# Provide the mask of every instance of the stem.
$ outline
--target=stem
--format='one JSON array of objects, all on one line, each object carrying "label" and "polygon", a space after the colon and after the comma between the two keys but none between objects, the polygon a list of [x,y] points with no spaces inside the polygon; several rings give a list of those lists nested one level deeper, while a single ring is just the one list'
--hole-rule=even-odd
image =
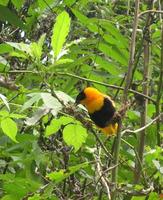
[{"label": "stem", "polygon": [[[161,59],[160,70],[160,74],[158,86],[157,92],[156,105],[156,115],[157,117],[160,113],[161,109],[160,103],[161,105],[161,101],[163,86],[163,22],[162,17],[160,14],[161,30]],[[157,133],[157,145],[160,146],[161,146],[161,145],[163,141],[161,141],[160,130],[160,123],[159,118],[156,123]],[[163,9],[163,1],[161,6],[161,2],[159,6],[160,8],[159,7],[160,11],[162,6]]]},{"label": "stem", "polygon": [[[148,95],[149,79],[149,69],[150,51],[150,43],[149,45],[150,37],[150,33],[151,17],[151,13],[148,13],[144,30],[144,64],[143,83],[143,94]],[[139,138],[138,151],[138,156],[140,160],[136,159],[135,167],[134,182],[137,183],[138,183],[140,179],[140,175],[142,174],[143,158],[144,153],[145,141],[146,129],[143,129],[140,134]],[[146,125],[147,119],[147,109],[148,101],[147,99],[143,99],[141,113],[141,127],[143,127]],[[153,6],[153,0],[152,0],[148,3],[148,7],[149,7]]]},{"label": "stem", "polygon": [[[126,77],[126,79],[123,96],[123,104],[125,105],[127,102],[127,97],[129,92],[129,88],[131,83],[132,77],[132,73],[134,61],[135,50],[136,36],[137,29],[138,23],[139,4],[139,0],[136,0],[135,3],[135,10],[133,26],[133,30],[131,38],[130,51],[130,56],[128,65],[128,69]],[[114,158],[113,164],[117,166],[112,170],[112,180],[115,184],[115,190],[117,187],[118,169],[119,156],[121,141],[121,129],[122,123],[120,122],[119,124],[117,136],[116,143],[116,147],[114,155],[115,160]],[[112,199],[115,200],[117,195],[116,194],[116,189],[113,193]]]}]

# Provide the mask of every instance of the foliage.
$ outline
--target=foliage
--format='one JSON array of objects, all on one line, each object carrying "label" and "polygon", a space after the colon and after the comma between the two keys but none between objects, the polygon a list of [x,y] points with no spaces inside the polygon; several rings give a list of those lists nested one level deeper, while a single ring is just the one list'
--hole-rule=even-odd
[{"label": "foliage", "polygon": [[[0,101],[0,191],[1,200],[16,200],[23,199],[36,200],[47,199],[51,200],[64,199],[108,199],[107,190],[102,180],[106,179],[112,193],[114,189],[112,179],[112,168],[114,168],[110,155],[114,146],[113,138],[106,139],[94,126],[90,128],[90,122],[83,106],[75,107],[74,100],[77,94],[86,86],[90,85],[109,95],[115,100],[117,108],[120,109],[122,105],[121,99],[123,94],[124,79],[128,68],[128,61],[130,56],[129,47],[131,40],[132,25],[134,16],[135,1],[112,1],[94,0],[90,1],[80,0],[67,0],[63,1],[43,0],[30,1],[20,0],[1,0],[0,5],[0,84],[1,88]],[[155,123],[146,128],[146,140],[141,172],[141,177],[138,183],[134,184],[135,166],[135,159],[139,142],[139,133],[127,133],[122,136],[122,143],[120,148],[118,178],[116,191],[117,199],[146,199],[151,200],[159,199],[163,182],[163,161],[161,145],[158,141],[158,132],[163,130],[163,126],[161,122]],[[159,13],[153,13],[153,20],[150,25],[151,29],[150,48],[150,66],[149,96],[154,100],[148,102],[147,111],[147,120],[148,124],[158,113],[158,103],[160,111],[162,100],[157,101],[162,90],[158,91],[158,86],[161,81],[160,74],[161,64],[161,49],[163,49],[163,42],[161,38],[161,17]],[[144,84],[143,75],[144,58],[143,53],[143,28],[146,22],[146,13],[139,18],[132,85],[132,89],[142,93]],[[128,101],[135,101],[127,112],[123,122],[123,129],[137,130],[141,125],[142,97],[133,92],[128,95]],[[143,0],[140,7],[140,12],[146,11],[149,3]],[[161,1],[155,1],[154,9],[159,10]]]}]

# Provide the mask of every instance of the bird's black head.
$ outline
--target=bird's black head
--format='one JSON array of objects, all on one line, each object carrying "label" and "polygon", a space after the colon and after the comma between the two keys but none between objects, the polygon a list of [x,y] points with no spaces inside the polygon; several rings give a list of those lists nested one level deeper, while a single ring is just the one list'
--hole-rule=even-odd
[{"label": "bird's black head", "polygon": [[83,92],[85,91],[83,91],[79,93],[76,98],[75,104],[77,105],[81,103],[81,101],[85,99],[86,97],[85,93]]}]

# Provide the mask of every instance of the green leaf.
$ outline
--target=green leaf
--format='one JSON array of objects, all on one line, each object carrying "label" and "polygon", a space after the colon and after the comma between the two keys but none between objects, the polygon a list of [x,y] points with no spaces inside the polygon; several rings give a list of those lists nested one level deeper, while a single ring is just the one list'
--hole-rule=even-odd
[{"label": "green leaf", "polygon": [[2,120],[1,123],[1,127],[4,133],[9,137],[11,138],[9,139],[11,139],[15,142],[17,142],[16,138],[17,130],[17,126],[15,122],[10,118],[6,118]]},{"label": "green leaf", "polygon": [[86,163],[78,164],[79,165],[69,167],[67,170],[63,169],[59,170],[61,171],[53,172],[47,175],[47,177],[51,180],[56,182],[56,183],[60,182],[65,179],[68,178],[71,174],[75,174],[74,173],[82,168],[84,168],[88,166],[88,162],[84,162]]},{"label": "green leaf", "polygon": [[26,117],[26,115],[19,114],[13,113],[12,112],[9,116],[12,118],[17,119],[22,119]]},{"label": "green leaf", "polygon": [[[128,41],[120,32],[120,30],[115,27],[110,21],[106,20],[103,20],[103,19],[99,21],[100,25],[109,33],[114,37],[112,38],[115,38],[117,42],[116,45],[120,44],[121,47],[125,47],[123,48],[126,49],[128,48]],[[109,37],[106,37],[106,35],[104,35],[104,39],[108,41]],[[111,40],[111,37],[110,38]]]},{"label": "green leaf", "polygon": [[53,68],[54,70],[56,66],[65,64],[74,62],[74,60],[70,59],[61,59],[57,60],[54,64],[49,66],[47,70],[48,71],[53,71]]},{"label": "green leaf", "polygon": [[12,51],[13,51],[13,49],[10,45],[2,43],[1,45],[0,43],[0,54],[8,53]]},{"label": "green leaf", "polygon": [[22,43],[10,42],[6,42],[7,44],[25,53],[28,55],[32,56],[31,52],[30,45],[26,44],[21,42]]},{"label": "green leaf", "polygon": [[111,57],[111,58],[125,66],[127,66],[128,60],[124,54],[121,50],[115,47],[108,44],[103,43],[101,42],[98,47],[99,50],[103,52],[103,53],[109,57]]},{"label": "green leaf", "polygon": [[64,0],[64,4],[67,4],[65,5],[70,6],[76,2],[76,0]]},{"label": "green leaf", "polygon": [[0,6],[0,20],[5,22],[7,21],[12,25],[16,26],[17,27],[21,27],[19,28],[25,29],[25,25],[24,24],[16,14],[6,7],[1,5]]},{"label": "green leaf", "polygon": [[26,119],[25,123],[29,126],[33,126],[34,125],[45,115],[50,112],[50,109],[48,108],[43,107],[41,108],[40,108],[34,113],[32,117]]},{"label": "green leaf", "polygon": [[31,52],[31,54],[34,55],[32,56],[38,60],[36,61],[40,61],[42,53],[42,49],[46,34],[43,34],[40,38],[38,42],[39,43],[34,42],[30,44]]},{"label": "green leaf", "polygon": [[145,200],[147,198],[144,196],[134,196],[130,199],[133,200]]},{"label": "green leaf", "polygon": [[0,0],[0,5],[7,6],[7,5],[9,1],[10,0]]},{"label": "green leaf", "polygon": [[[56,2],[53,0],[45,0],[47,1],[43,0],[37,0],[38,4],[37,7],[38,5],[39,10],[43,11],[47,9],[46,8],[50,9],[49,8],[49,7],[53,7],[53,4],[54,6]],[[45,11],[45,12],[46,12],[47,11]]]},{"label": "green leaf", "polygon": [[147,107],[147,113],[148,117],[152,117],[153,115],[156,111],[155,105],[151,104],[148,104]]},{"label": "green leaf", "polygon": [[62,109],[62,106],[60,102],[54,97],[49,93],[41,93],[41,96],[44,103],[47,108],[52,109],[52,113],[55,117],[58,113],[58,111]]},{"label": "green leaf", "polygon": [[1,110],[3,111],[0,111],[0,116],[5,117],[3,118],[8,117],[9,117],[9,112],[5,110]]},{"label": "green leaf", "polygon": [[70,18],[67,12],[63,11],[61,14],[60,13],[56,19],[56,22],[53,28],[53,34],[51,39],[51,43],[54,53],[55,58],[57,58],[62,48],[68,34],[70,27]]},{"label": "green leaf", "polygon": [[34,103],[39,101],[41,98],[41,94],[39,93],[32,93],[28,96],[32,96],[32,98],[31,98],[27,101],[26,101],[22,107],[21,112],[28,108],[30,108]]},{"label": "green leaf", "polygon": [[12,2],[18,10],[19,9],[22,7],[22,6],[25,0],[12,0]]},{"label": "green leaf", "polygon": [[74,148],[75,152],[79,150],[79,148],[83,145],[81,144],[85,143],[87,136],[87,130],[84,128],[79,124],[71,124],[69,125],[68,125],[64,128],[63,133],[63,138],[65,142],[69,145],[72,145]]},{"label": "green leaf", "polygon": [[73,98],[67,94],[61,91],[55,91],[56,94],[58,98],[64,102],[64,104],[68,104],[66,103],[70,102],[74,103],[75,102]]},{"label": "green leaf", "polygon": [[7,194],[13,195],[13,196],[17,197],[17,200],[19,200],[23,198],[23,197],[29,193],[31,193],[37,190],[40,186],[40,184],[35,181],[31,180],[33,179],[31,177],[30,179],[26,177],[27,178],[20,177],[16,177],[12,179],[11,178],[8,182],[7,180],[3,185],[3,188]]},{"label": "green leaf", "polygon": [[123,73],[121,69],[120,70],[120,66],[118,69],[118,66],[112,62],[110,60],[109,62],[104,59],[103,57],[98,56],[94,55],[96,56],[92,56],[92,60],[97,64],[98,64],[97,68],[101,68],[104,69],[111,74],[115,76],[119,76],[121,72],[122,73]]},{"label": "green leaf", "polygon": [[95,21],[94,21],[91,19],[87,17],[77,10],[73,9],[71,9],[74,15],[79,19],[81,23],[87,27],[91,32],[96,33],[100,33],[102,36],[103,32],[104,31],[100,31],[102,30],[96,25]]},{"label": "green leaf", "polygon": [[41,200],[42,199],[39,194],[34,194],[33,196],[28,198],[28,200]]},{"label": "green leaf", "polygon": [[1,200],[18,200],[18,198],[12,195],[6,195],[2,197]]},{"label": "green leaf", "polygon": [[53,119],[50,124],[50,125],[47,126],[45,132],[45,136],[47,137],[55,133],[60,129],[61,125],[60,121],[56,119]]},{"label": "green leaf", "polygon": [[63,117],[65,116],[61,117],[58,119],[53,119],[50,124],[50,125],[47,126],[45,132],[45,136],[47,137],[55,133],[60,129],[62,125],[65,125],[69,123],[74,122],[74,119],[70,117]]},{"label": "green leaf", "polygon": [[4,95],[0,94],[0,98],[3,102],[9,111],[10,111],[10,109],[7,99]]},{"label": "green leaf", "polygon": [[[154,192],[151,192],[149,195],[148,200],[159,200],[159,197],[158,193]],[[161,200],[161,197],[160,199]]]},{"label": "green leaf", "polygon": [[0,57],[0,71],[3,71],[4,73],[4,70],[9,68],[9,64],[7,60],[1,56]]}]

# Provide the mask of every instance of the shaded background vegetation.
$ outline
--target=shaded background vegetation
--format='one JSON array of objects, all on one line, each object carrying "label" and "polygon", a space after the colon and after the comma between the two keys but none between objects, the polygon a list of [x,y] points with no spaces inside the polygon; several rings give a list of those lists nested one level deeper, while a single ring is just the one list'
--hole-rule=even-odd
[{"label": "shaded background vegetation", "polygon": [[[161,198],[163,181],[162,176],[163,172],[162,141],[163,124],[160,115],[162,108],[163,41],[163,23],[162,19],[163,7],[161,0],[151,1],[118,0],[114,1],[100,0],[63,0],[0,0],[0,84],[1,88],[0,99],[0,195],[3,200],[36,199],[123,199],[156,200]],[[108,138],[100,133],[90,122],[86,112],[82,107],[76,108],[73,103],[77,93],[87,86],[92,86],[109,95],[114,99],[118,110],[124,106],[122,100],[125,95],[123,91],[126,84],[129,89],[126,96],[128,102],[133,102],[122,121],[122,131],[121,145],[114,137]],[[131,76],[128,84],[125,80],[131,68]],[[136,31],[136,45],[133,39],[134,27]],[[140,2],[138,10],[139,15],[134,11]],[[138,27],[134,24],[136,16],[138,21]],[[118,155],[118,161],[114,158]],[[143,131],[138,129],[144,127]]]}]

